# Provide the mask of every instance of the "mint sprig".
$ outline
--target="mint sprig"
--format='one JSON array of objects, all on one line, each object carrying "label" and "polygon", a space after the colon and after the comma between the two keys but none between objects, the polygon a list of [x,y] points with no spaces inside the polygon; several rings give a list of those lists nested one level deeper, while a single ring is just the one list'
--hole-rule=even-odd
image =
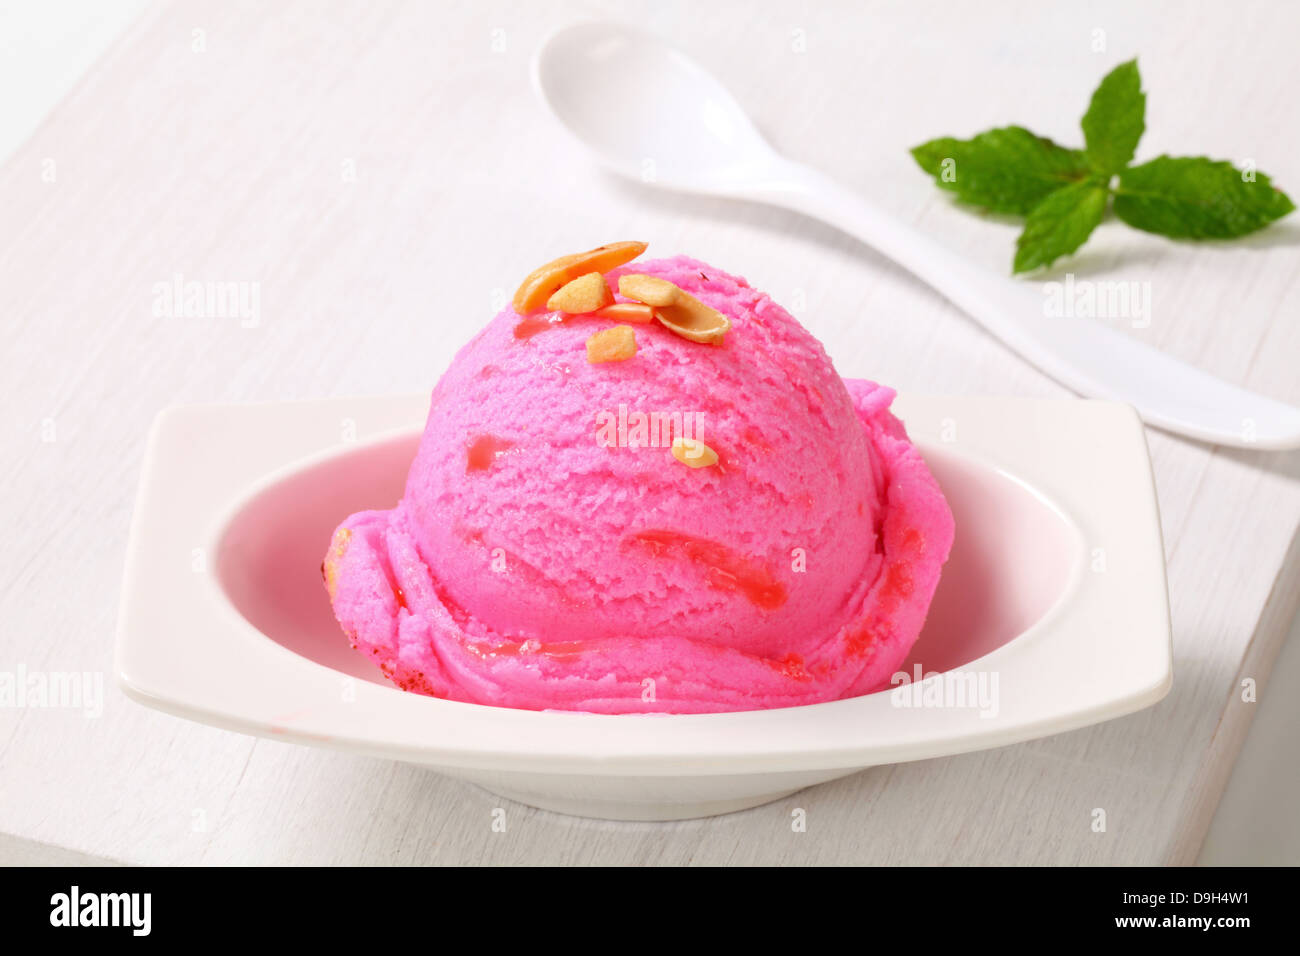
[{"label": "mint sprig", "polygon": [[1123,169],[1134,157],[1138,143],[1145,129],[1145,95],[1141,89],[1141,82],[1136,59],[1118,66],[1101,81],[1081,122],[1085,140],[1085,152],[1091,168],[1101,175],[1112,175]]},{"label": "mint sprig", "polygon": [[1294,203],[1266,175],[1203,157],[1161,157],[1139,165],[1131,165],[1145,127],[1145,98],[1136,59],[1117,66],[1100,82],[1081,121],[1085,145],[1083,150],[1063,146],[1019,126],[998,127],[966,140],[942,137],[913,148],[912,155],[939,187],[954,193],[959,201],[999,213],[1025,216],[1025,227],[1017,242],[1012,272],[1021,273],[1047,266],[1080,248],[1101,221],[1112,198],[1115,217],[1137,229],[1179,239],[1229,239],[1252,233],[1294,210]]},{"label": "mint sprig", "polygon": [[1091,172],[1083,151],[1063,147],[1022,127],[1010,126],[986,131],[967,141],[948,138],[935,139],[913,149],[912,154],[920,166],[935,177],[936,184],[955,193],[960,200],[999,213],[1026,215],[1048,195],[1065,185],[1086,178]]},{"label": "mint sprig", "polygon": [[1268,176],[1255,172],[1252,179],[1243,178],[1242,172],[1228,162],[1217,162],[1201,157],[1162,157],[1122,170],[1113,206],[1116,217],[1135,228],[1173,238],[1228,239],[1250,233],[1293,211],[1296,207],[1286,194],[1273,187]]},{"label": "mint sprig", "polygon": [[1016,274],[1049,264],[1062,256],[1072,253],[1082,245],[1101,220],[1106,207],[1107,191],[1105,184],[1090,180],[1060,188],[1047,197],[1027,215],[1024,231],[1018,239],[1014,265]]}]

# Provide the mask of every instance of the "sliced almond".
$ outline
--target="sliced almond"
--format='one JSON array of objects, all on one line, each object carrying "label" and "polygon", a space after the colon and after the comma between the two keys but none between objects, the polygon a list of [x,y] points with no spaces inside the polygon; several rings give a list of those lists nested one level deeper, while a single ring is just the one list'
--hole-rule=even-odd
[{"label": "sliced almond", "polygon": [[542,308],[551,296],[570,281],[591,272],[603,273],[632,261],[646,249],[646,242],[626,241],[604,245],[583,253],[563,256],[540,267],[528,275],[516,292],[512,301],[515,311],[521,315],[526,315]]},{"label": "sliced almond", "polygon": [[671,450],[674,457],[680,462],[692,468],[701,468],[716,465],[719,459],[717,453],[707,445],[699,440],[686,438],[678,436],[673,439]]},{"label": "sliced almond", "polygon": [[624,296],[653,307],[668,306],[674,304],[682,293],[680,289],[670,281],[657,277],[641,274],[629,274],[619,278],[619,292]]},{"label": "sliced almond", "polygon": [[647,324],[654,321],[654,311],[650,306],[639,303],[616,303],[600,309],[594,312],[595,316],[620,322],[627,322],[639,324]]},{"label": "sliced almond", "polygon": [[673,304],[654,308],[655,316],[661,324],[678,335],[693,341],[708,344],[720,344],[732,325],[726,316],[680,289],[677,299]]},{"label": "sliced almond", "polygon": [[565,284],[548,299],[546,306],[548,310],[565,312],[571,314],[583,314],[593,312],[613,303],[613,297],[603,276],[598,272],[590,272]]},{"label": "sliced almond", "polygon": [[629,325],[620,325],[595,333],[586,340],[587,361],[594,364],[627,360],[635,356],[637,349],[634,330]]},{"label": "sliced almond", "polygon": [[331,600],[335,599],[337,587],[338,566],[350,543],[352,532],[350,528],[342,527],[335,532],[332,538],[329,550],[323,564],[323,568],[326,586]]}]

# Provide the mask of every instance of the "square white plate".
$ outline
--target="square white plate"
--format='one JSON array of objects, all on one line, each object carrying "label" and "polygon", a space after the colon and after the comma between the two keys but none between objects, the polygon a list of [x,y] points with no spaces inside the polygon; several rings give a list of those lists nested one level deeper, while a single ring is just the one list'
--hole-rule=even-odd
[{"label": "square white plate", "polygon": [[131,697],[151,707],[228,729],[429,765],[531,805],[577,814],[622,819],[671,819],[740,810],[870,766],[975,750],[1057,733],[1129,713],[1158,701],[1170,688],[1172,659],[1165,567],[1154,487],[1141,423],[1129,407],[1104,401],[906,396],[894,405],[937,476],[956,517],[956,542],[925,629],[903,670],[922,667],[926,682],[832,703],[776,710],[706,715],[603,715],[525,711],[452,702],[401,692],[349,646],[333,620],[318,569],[333,527],[350,512],[396,503],[426,415],[427,396],[338,399],[269,405],[181,407],[162,412],[152,431],[131,532],[116,653],[118,682]]}]

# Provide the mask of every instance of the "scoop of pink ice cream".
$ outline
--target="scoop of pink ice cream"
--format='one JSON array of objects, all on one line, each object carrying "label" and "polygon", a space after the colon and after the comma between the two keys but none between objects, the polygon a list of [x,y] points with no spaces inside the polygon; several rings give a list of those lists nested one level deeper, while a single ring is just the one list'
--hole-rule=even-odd
[{"label": "scoop of pink ice cream", "polygon": [[[353,514],[336,531],[325,565],[336,615],[349,639],[403,689],[456,700],[510,707],[615,713],[732,711],[807,704],[870,692],[888,683],[918,635],[953,537],[953,520],[941,492],[889,405],[894,392],[867,381],[841,381],[821,346],[789,313],[743,280],[687,257],[632,263],[606,276],[612,290],[623,272],[662,276],[727,316],[733,325],[720,346],[688,341],[656,323],[635,326],[637,353],[625,362],[588,363],[586,338],[611,326],[607,319],[550,312],[524,317],[508,307],[462,349],[434,390],[425,431],[401,501],[394,509]],[[675,435],[701,441],[719,455],[711,467],[688,468],[670,449]]]}]

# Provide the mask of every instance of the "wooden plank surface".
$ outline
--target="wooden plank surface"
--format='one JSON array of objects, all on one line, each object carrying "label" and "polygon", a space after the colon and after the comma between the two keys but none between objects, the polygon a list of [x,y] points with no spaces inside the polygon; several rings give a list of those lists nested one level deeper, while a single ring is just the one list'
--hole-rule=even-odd
[{"label": "wooden plank surface", "polygon": [[[148,423],[168,403],[288,399],[426,389],[522,274],[550,255],[612,239],[646,238],[656,253],[688,252],[744,275],[792,308],[825,343],[841,372],[928,393],[1064,394],[923,286],[852,240],[792,214],[733,203],[676,197],[598,175],[534,104],[527,61],[542,35],[577,15],[614,10],[603,3],[355,3],[169,3],[141,19],[0,171],[0,286],[6,347],[0,351],[0,507],[10,546],[0,551],[0,670],[109,671],[125,540]],[[1128,863],[1192,861],[1252,714],[1237,684],[1265,677],[1299,598],[1300,454],[1218,450],[1155,432],[1149,436],[1162,508],[1175,626],[1175,690],[1156,708],[1098,727],[997,751],[870,770],[768,807],[711,820],[659,825],[579,821],[508,804],[505,834],[490,827],[499,798],[413,767],[241,737],[145,710],[107,685],[102,717],[69,710],[0,709],[0,834],[121,862]],[[1192,8],[1179,4],[784,4],[618,4],[619,14],[670,36],[720,74],[779,148],[832,174],[992,269],[1007,270],[1017,226],[955,210],[914,167],[905,149],[937,134],[965,135],[1009,121],[1070,141],[1095,81],[1115,63],[1139,53],[1150,105],[1141,158],[1167,151],[1254,161],[1294,195],[1300,192],[1300,130],[1293,121],[1300,7],[1263,2]],[[1077,276],[1151,283],[1150,326],[1116,325],[1184,359],[1277,398],[1300,404],[1300,224],[1290,222],[1229,247],[1168,243],[1107,221],[1070,268]],[[175,277],[258,284],[259,319],[156,317],[154,287]],[[791,832],[791,808],[808,811],[807,833]],[[1097,807],[1107,811],[1106,833],[1090,828]]]}]

